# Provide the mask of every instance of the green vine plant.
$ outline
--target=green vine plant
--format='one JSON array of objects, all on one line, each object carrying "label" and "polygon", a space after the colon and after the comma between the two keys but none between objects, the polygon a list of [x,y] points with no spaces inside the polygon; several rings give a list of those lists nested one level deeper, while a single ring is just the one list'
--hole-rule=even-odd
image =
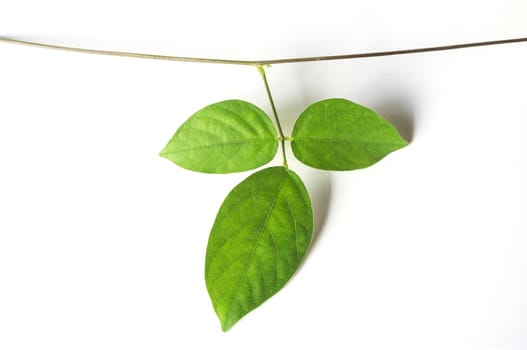
[{"label": "green vine plant", "polygon": [[272,161],[281,147],[283,165],[258,170],[240,183],[229,193],[218,211],[209,236],[205,260],[205,282],[214,309],[221,323],[222,330],[227,331],[239,320],[279,291],[293,275],[309,249],[313,233],[313,215],[311,202],[307,189],[299,176],[289,168],[284,143],[290,142],[294,156],[305,165],[323,170],[347,171],[369,167],[393,152],[408,145],[393,125],[372,110],[346,99],[332,98],[316,102],[307,107],[298,117],[289,136],[285,135],[274,103],[264,66],[270,64],[370,57],[456,49],[527,41],[523,38],[416,49],[344,55],[257,61],[245,61],[165,56],[63,47],[4,38],[0,41],[87,53],[180,61],[252,65],[259,69],[276,123],[261,109],[250,102],[232,99],[208,105],[191,116],[182,124],[159,154],[184,169],[205,173],[218,174],[242,172],[256,169]]},{"label": "green vine plant", "polygon": [[239,100],[227,100],[204,107],[182,124],[159,155],[186,169],[208,173],[229,173],[247,171],[263,166],[272,160],[281,146],[283,165],[260,170],[246,178],[231,191],[219,209],[209,237],[205,262],[205,281],[214,308],[224,331],[229,330],[237,321],[279,291],[295,272],[310,246],[313,230],[313,217],[311,201],[305,185],[297,174],[288,167],[284,143],[290,141],[294,156],[306,165],[323,170],[353,170],[367,167],[374,164],[390,153],[408,145],[393,126],[373,111],[346,99],[334,98],[319,101],[307,107],[296,120],[291,136],[284,135],[263,66],[256,66],[263,80],[276,123],[276,128],[267,114],[252,103]]}]

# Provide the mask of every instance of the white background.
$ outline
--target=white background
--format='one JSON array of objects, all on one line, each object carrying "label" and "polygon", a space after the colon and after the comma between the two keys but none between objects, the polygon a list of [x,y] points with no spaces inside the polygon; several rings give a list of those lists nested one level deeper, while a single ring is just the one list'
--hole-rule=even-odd
[{"label": "white background", "polygon": [[[291,167],[304,178],[312,198],[315,214],[315,242],[299,271],[282,291],[223,334],[207,295],[203,275],[207,237],[218,208],[229,191],[250,173],[211,176],[183,170],[157,155],[183,120],[205,105],[229,98],[246,99],[271,112],[259,75],[252,67],[191,64],[76,54],[0,43],[0,349],[7,349],[429,349],[526,349],[527,337],[527,43],[426,54],[334,62],[276,65],[267,74],[287,131],[304,107],[322,98],[344,97],[374,109],[394,123],[411,144],[368,169],[342,173],[317,171],[290,159]],[[417,47],[527,36],[527,3],[523,0],[372,1],[264,2],[236,1],[0,1],[0,35],[81,47],[192,56],[249,59],[336,54]]]}]

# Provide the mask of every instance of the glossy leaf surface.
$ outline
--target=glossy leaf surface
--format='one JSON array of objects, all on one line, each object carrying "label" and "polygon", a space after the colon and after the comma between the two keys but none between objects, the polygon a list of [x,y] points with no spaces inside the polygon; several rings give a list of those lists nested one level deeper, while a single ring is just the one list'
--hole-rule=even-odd
[{"label": "glossy leaf surface", "polygon": [[251,103],[239,100],[228,100],[207,106],[190,117],[177,131],[160,154],[180,166],[187,169],[207,173],[226,173],[239,172],[253,169],[263,165],[272,160],[276,153],[278,145],[276,129],[267,114]]},{"label": "glossy leaf surface", "polygon": [[311,240],[313,223],[311,204],[306,188],[298,176],[293,172],[283,167],[272,167],[260,171],[248,177],[231,191],[220,208],[210,234],[206,257],[205,277],[208,291],[214,308],[221,322],[223,331],[230,329],[235,322],[280,290],[293,274],[306,253]]},{"label": "glossy leaf surface", "polygon": [[401,137],[395,127],[372,110],[347,100],[334,98],[320,101],[308,107],[299,117],[294,126],[292,134],[292,150],[296,157],[305,164],[316,168],[328,170],[353,170],[367,167],[377,162],[390,153],[407,145],[406,141]]}]

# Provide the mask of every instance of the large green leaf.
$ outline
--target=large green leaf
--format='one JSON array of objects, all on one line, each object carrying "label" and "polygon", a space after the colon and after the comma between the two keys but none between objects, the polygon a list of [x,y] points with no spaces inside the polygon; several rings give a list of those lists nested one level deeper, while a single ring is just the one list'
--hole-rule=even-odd
[{"label": "large green leaf", "polygon": [[222,328],[225,332],[243,316],[258,306],[281,289],[294,273],[305,254],[311,241],[313,220],[310,200],[305,186],[295,173],[283,167],[272,167],[260,171],[250,176],[234,188],[227,197],[221,207],[217,216],[210,235],[207,249],[205,275],[207,288],[215,310],[221,322]]},{"label": "large green leaf", "polygon": [[348,100],[335,98],[317,102],[308,107],[300,116],[296,122],[292,134],[292,149],[296,157],[305,164],[316,168],[328,170],[350,170],[364,168],[374,164],[390,153],[407,145],[406,141],[400,136],[394,126],[373,111]]},{"label": "large green leaf", "polygon": [[180,166],[186,169],[208,173],[224,173],[239,172],[253,169],[263,165],[272,160],[276,153],[278,146],[278,140],[276,130],[270,118],[260,109],[251,103],[239,100],[228,100],[207,106],[190,117],[177,131],[160,154]]}]

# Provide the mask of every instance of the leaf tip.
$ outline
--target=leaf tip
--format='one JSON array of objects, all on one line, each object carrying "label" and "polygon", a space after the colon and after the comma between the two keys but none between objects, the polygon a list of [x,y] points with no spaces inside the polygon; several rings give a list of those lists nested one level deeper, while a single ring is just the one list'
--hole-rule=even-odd
[{"label": "leaf tip", "polygon": [[409,144],[410,146],[411,141],[406,140],[404,137],[400,136],[401,142],[401,144],[399,148],[400,149],[407,147]]},{"label": "leaf tip", "polygon": [[172,161],[169,157],[167,152],[166,147],[164,148],[159,152],[159,156],[162,158],[164,158]]},{"label": "leaf tip", "polygon": [[233,323],[229,322],[225,322],[221,321],[221,328],[224,333],[225,333],[231,329],[233,325]]}]

